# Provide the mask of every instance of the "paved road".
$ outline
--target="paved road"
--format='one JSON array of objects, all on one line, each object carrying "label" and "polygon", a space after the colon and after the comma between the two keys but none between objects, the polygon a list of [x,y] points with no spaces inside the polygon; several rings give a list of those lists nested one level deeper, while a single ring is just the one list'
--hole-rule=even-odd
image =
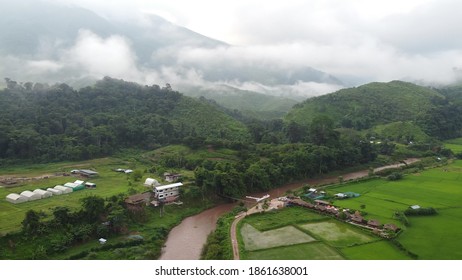
[{"label": "paved road", "polygon": [[239,248],[237,238],[237,225],[241,219],[242,220],[246,215],[247,214],[243,214],[234,219],[234,220],[231,226],[230,232],[231,236],[232,245],[233,251],[233,258],[234,260],[238,260],[240,259],[239,252]]}]

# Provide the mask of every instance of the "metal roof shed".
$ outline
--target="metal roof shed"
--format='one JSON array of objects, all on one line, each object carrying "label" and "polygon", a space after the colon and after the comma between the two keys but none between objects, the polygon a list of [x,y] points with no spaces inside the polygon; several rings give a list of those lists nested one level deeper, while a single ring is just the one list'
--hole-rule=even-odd
[{"label": "metal roof shed", "polygon": [[87,177],[91,177],[98,176],[98,172],[92,170],[82,169],[84,170],[80,170],[80,174]]},{"label": "metal roof shed", "polygon": [[86,189],[87,188],[96,188],[96,184],[95,183],[87,182],[85,184]]},{"label": "metal roof shed", "polygon": [[183,186],[183,184],[181,183],[175,183],[173,184],[165,185],[156,187],[155,190],[159,191],[171,188],[180,187],[178,186]]}]

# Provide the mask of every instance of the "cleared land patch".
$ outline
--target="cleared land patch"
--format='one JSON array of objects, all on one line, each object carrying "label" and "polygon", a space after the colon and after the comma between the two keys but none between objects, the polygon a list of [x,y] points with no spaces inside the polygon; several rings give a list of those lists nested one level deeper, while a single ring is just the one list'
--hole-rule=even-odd
[{"label": "cleared land patch", "polygon": [[281,228],[273,230],[262,232],[259,231],[247,223],[242,226],[241,231],[243,238],[246,250],[250,251],[290,245],[312,242],[316,240],[309,235],[291,226],[288,226]]},{"label": "cleared land patch", "polygon": [[352,227],[333,220],[329,221],[315,223],[311,223],[303,225],[300,225],[300,227],[314,234],[313,235],[326,241],[330,244],[334,246],[339,247],[350,246],[369,242],[379,239],[377,238],[353,229]]}]

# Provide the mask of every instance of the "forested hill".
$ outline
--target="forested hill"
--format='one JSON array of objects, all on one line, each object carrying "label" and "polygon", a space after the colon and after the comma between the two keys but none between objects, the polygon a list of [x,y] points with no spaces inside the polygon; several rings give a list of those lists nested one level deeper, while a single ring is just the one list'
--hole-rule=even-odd
[{"label": "forested hill", "polygon": [[461,117],[462,107],[452,102],[442,94],[432,89],[401,81],[394,81],[387,83],[371,83],[355,88],[343,89],[336,92],[322,96],[311,98],[295,106],[284,119],[288,122],[293,122],[303,125],[309,125],[313,119],[320,115],[325,115],[332,119],[336,127],[345,127],[360,130],[372,128],[377,125],[398,122],[413,122],[429,135],[443,139],[459,136],[461,129]]},{"label": "forested hill", "polygon": [[187,97],[171,89],[169,85],[162,88],[156,85],[150,86],[142,86],[137,84],[109,78],[105,78],[91,87],[87,87],[77,91],[65,84],[58,84],[50,87],[42,84],[25,83],[21,85],[13,81],[8,81],[8,88],[0,91],[0,103],[3,107],[0,111],[0,159],[27,159],[38,161],[85,159],[109,154],[120,148],[135,148],[150,149],[172,143],[183,143],[191,145],[205,141],[228,141],[233,142],[248,141],[249,134],[245,126],[206,102]]}]

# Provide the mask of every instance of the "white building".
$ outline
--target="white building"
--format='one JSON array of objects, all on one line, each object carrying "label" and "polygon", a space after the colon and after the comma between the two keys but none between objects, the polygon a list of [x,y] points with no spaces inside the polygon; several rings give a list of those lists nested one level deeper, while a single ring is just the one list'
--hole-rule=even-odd
[{"label": "white building", "polygon": [[51,192],[40,189],[37,189],[32,192],[39,194],[42,198],[47,198],[52,196],[53,194]]},{"label": "white building", "polygon": [[6,200],[11,203],[16,204],[26,202],[29,200],[27,198],[16,193],[12,193],[6,196]]},{"label": "white building", "polygon": [[171,197],[179,196],[179,188],[184,184],[180,183],[175,183],[173,184],[165,185],[163,186],[159,186],[154,188],[154,195],[156,199],[161,200]]},{"label": "white building", "polygon": [[28,201],[31,201],[41,199],[42,197],[41,195],[30,191],[22,191],[20,195],[27,198]]}]

